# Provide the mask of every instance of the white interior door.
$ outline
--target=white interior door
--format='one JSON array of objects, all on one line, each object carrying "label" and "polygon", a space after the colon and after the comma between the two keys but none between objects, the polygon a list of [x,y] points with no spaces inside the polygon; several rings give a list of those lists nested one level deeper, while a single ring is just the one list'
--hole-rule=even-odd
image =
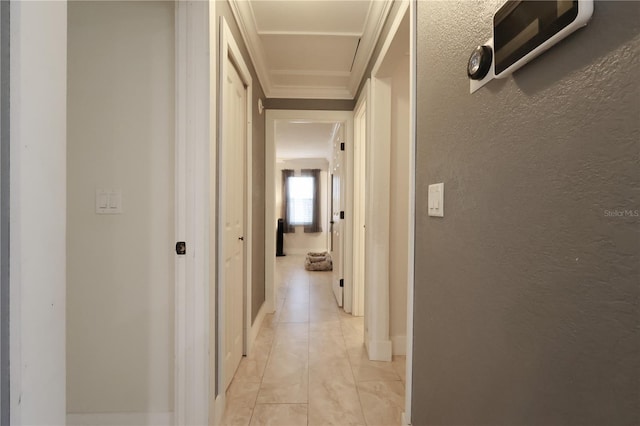
[{"label": "white interior door", "polygon": [[333,274],[332,284],[334,293],[338,306],[343,307],[343,289],[342,285],[344,265],[344,221],[341,217],[341,214],[344,210],[344,170],[343,151],[340,150],[340,144],[343,138],[337,138],[334,144],[333,167],[332,192],[332,220],[332,246]]},{"label": "white interior door", "polygon": [[363,99],[356,109],[354,119],[354,135],[353,202],[353,281],[352,285],[353,299],[352,316],[364,316],[365,269],[365,249],[366,227],[365,219],[366,207],[366,154],[367,124],[367,106],[366,99]]},{"label": "white interior door", "polygon": [[224,131],[221,143],[221,199],[223,204],[220,209],[223,227],[222,236],[222,247],[224,306],[224,366],[225,390],[229,385],[241,360],[243,351],[244,273],[245,256],[244,252],[245,172],[245,155],[247,112],[246,107],[247,94],[245,86],[233,63],[227,57],[226,64],[226,75],[224,91]]}]

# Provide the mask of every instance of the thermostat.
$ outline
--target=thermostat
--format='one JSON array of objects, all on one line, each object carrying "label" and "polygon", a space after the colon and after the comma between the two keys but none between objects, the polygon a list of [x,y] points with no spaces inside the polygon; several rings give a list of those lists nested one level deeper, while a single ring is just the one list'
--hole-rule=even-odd
[{"label": "thermostat", "polygon": [[471,80],[470,85],[470,92],[474,92],[494,78],[505,78],[554,45],[578,29],[586,25],[592,16],[593,12],[593,0],[508,0],[495,14],[493,18],[493,37],[481,47],[492,51],[492,64],[484,77],[475,77],[469,72],[478,48],[471,55],[468,67],[468,74]]}]

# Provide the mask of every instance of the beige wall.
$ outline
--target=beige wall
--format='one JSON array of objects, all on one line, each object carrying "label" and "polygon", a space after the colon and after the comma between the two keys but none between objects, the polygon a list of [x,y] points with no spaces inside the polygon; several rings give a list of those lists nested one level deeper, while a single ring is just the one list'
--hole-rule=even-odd
[{"label": "beige wall", "polygon": [[[68,103],[68,136],[67,367],[67,408],[70,413],[105,412],[167,412],[173,410],[174,299],[174,42],[174,6],[172,2],[69,2]],[[97,188],[122,189],[123,214],[118,215],[95,215],[95,192]]]},{"label": "beige wall", "polygon": [[391,163],[390,172],[391,185],[390,196],[390,242],[389,247],[390,325],[389,330],[393,345],[394,354],[406,354],[407,294],[408,267],[409,209],[409,163],[410,159],[409,84],[409,56],[402,56],[391,75],[391,140],[390,159]]},{"label": "beige wall", "polygon": [[293,159],[291,160],[278,160],[276,164],[276,218],[282,218],[282,169],[290,169],[294,170],[296,175],[300,174],[301,169],[307,169],[316,168],[321,170],[321,174],[320,178],[321,184],[321,220],[322,232],[318,233],[305,233],[303,226],[297,226],[295,233],[286,233],[284,237],[284,248],[285,254],[305,254],[311,251],[315,252],[328,250],[327,244],[328,226],[328,190],[327,186],[328,178],[328,161],[325,159]]},{"label": "beige wall", "polygon": [[319,99],[294,99],[270,98],[265,101],[265,108],[279,110],[313,110],[346,111],[352,111],[355,107],[355,100],[341,100]]}]

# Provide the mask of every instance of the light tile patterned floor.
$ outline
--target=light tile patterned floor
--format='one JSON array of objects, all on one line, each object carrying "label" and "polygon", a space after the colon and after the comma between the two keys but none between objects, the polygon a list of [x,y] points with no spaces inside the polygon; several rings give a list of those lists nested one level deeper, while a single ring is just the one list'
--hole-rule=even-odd
[{"label": "light tile patterned floor", "polygon": [[357,425],[396,426],[401,425],[401,414],[404,408],[405,376],[405,357],[394,357],[394,362],[381,362],[369,361],[363,343],[363,319],[346,314],[337,306],[331,287],[331,272],[308,272],[304,270],[304,256],[285,256],[277,259],[277,280],[280,284],[276,313],[266,317],[255,343],[253,353],[243,358],[227,393],[226,412],[222,424],[232,426],[264,425],[285,426]]}]

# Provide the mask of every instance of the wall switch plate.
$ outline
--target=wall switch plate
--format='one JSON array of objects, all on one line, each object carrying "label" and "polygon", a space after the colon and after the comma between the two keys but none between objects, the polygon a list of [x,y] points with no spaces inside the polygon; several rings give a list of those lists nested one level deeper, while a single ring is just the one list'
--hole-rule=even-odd
[{"label": "wall switch plate", "polygon": [[122,214],[122,190],[98,189],[96,191],[95,202],[96,214]]},{"label": "wall switch plate", "polygon": [[428,212],[429,216],[440,217],[444,217],[444,183],[438,183],[429,185],[428,190]]}]

